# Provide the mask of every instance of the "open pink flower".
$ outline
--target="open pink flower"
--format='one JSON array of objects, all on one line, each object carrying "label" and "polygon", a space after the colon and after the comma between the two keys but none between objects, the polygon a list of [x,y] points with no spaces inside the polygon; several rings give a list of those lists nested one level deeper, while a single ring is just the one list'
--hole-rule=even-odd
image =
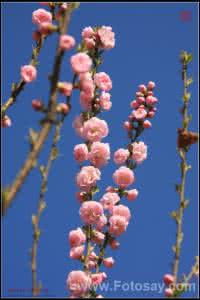
[{"label": "open pink flower", "polygon": [[80,270],[76,271],[71,271],[68,276],[67,281],[67,285],[69,289],[73,294],[75,296],[81,296],[88,292],[91,286],[91,279],[87,273],[82,271],[78,271]]},{"label": "open pink flower", "polygon": [[103,138],[107,136],[109,131],[107,123],[103,120],[100,119],[96,117],[92,117],[92,118],[85,122],[84,123],[83,130],[83,134],[85,138],[86,139],[93,142],[99,141]]},{"label": "open pink flower", "polygon": [[59,47],[63,50],[69,50],[75,46],[75,41],[74,37],[73,37],[69,35],[61,35],[60,38],[59,43]]},{"label": "open pink flower", "polygon": [[111,211],[115,204],[120,201],[120,198],[117,193],[109,192],[108,192],[103,195],[103,196],[100,200],[101,204],[102,204],[104,209],[109,209],[107,210]]},{"label": "open pink flower", "polygon": [[70,250],[70,258],[73,259],[80,259],[83,254],[85,247],[84,245],[79,245],[81,246],[72,247]]},{"label": "open pink flower", "polygon": [[141,120],[145,118],[147,116],[147,112],[144,108],[140,107],[139,108],[135,110],[132,112],[132,116],[137,120]]},{"label": "open pink flower", "polygon": [[73,127],[78,135],[83,138],[84,138],[83,131],[83,119],[81,115],[80,116],[76,116],[74,120],[72,126],[73,124]]},{"label": "open pink flower", "polygon": [[79,144],[75,146],[74,149],[74,154],[75,160],[79,162],[80,163],[88,159],[88,149],[86,145],[87,144]]},{"label": "open pink flower", "polygon": [[32,22],[37,25],[40,25],[45,22],[46,24],[46,22],[51,23],[52,21],[52,14],[48,11],[44,9],[39,9],[35,10],[32,14]]},{"label": "open pink flower", "polygon": [[82,220],[87,224],[96,224],[101,216],[103,215],[103,208],[101,204],[99,202],[95,201],[87,201],[81,204],[83,205],[80,208],[79,212]]},{"label": "open pink flower", "polygon": [[118,215],[114,215],[109,218],[109,225],[110,223],[109,229],[109,233],[115,236],[118,236],[125,232],[128,224],[127,223],[126,219],[123,217]]},{"label": "open pink flower", "polygon": [[139,141],[141,142],[134,142],[132,145],[132,157],[135,161],[138,164],[142,163],[147,157],[147,145],[143,144],[145,143],[143,142]]},{"label": "open pink flower", "polygon": [[80,171],[77,175],[76,180],[76,182],[79,188],[85,191],[89,191],[91,188],[92,187],[96,185],[96,181],[101,179],[100,178],[101,172],[96,168],[92,166],[83,166]]},{"label": "open pink flower", "polygon": [[112,257],[108,257],[103,259],[103,263],[105,267],[110,268],[114,265],[115,262],[113,258]]},{"label": "open pink flower", "polygon": [[115,150],[114,157],[114,162],[117,164],[121,164],[125,163],[125,162],[127,159],[129,155],[129,151],[126,149],[121,148],[119,149],[116,151]]},{"label": "open pink flower", "polygon": [[102,48],[107,50],[113,48],[115,45],[115,34],[112,30],[112,27],[108,26],[103,26],[99,29],[98,29],[97,33],[99,37],[101,42],[101,46]]},{"label": "open pink flower", "polygon": [[71,65],[74,72],[79,74],[80,73],[84,73],[89,71],[92,65],[92,61],[90,57],[85,53],[80,53],[73,55],[71,58]]},{"label": "open pink flower", "polygon": [[29,83],[35,80],[37,76],[37,71],[35,67],[31,65],[25,65],[21,67],[21,76],[24,82],[25,81],[27,83]]},{"label": "open pink flower", "polygon": [[133,171],[128,168],[124,166],[122,166],[114,172],[113,177],[114,182],[122,188],[125,188],[130,185],[134,182],[134,175]]},{"label": "open pink flower", "polygon": [[101,95],[99,101],[100,99],[100,104],[101,108],[108,111],[112,106],[112,102],[110,100],[110,94],[103,91]]},{"label": "open pink flower", "polygon": [[129,208],[126,206],[121,204],[119,205],[113,206],[112,210],[112,214],[113,216],[116,215],[123,217],[124,217],[128,224],[129,220],[130,222],[131,214]]},{"label": "open pink flower", "polygon": [[94,142],[91,147],[91,149],[88,155],[88,158],[93,165],[98,168],[104,166],[110,158],[110,148],[108,143]]},{"label": "open pink flower", "polygon": [[70,246],[72,247],[76,247],[81,245],[82,244],[86,241],[86,236],[84,232],[83,232],[81,228],[77,228],[76,230],[71,230],[69,234],[69,238]]},{"label": "open pink flower", "polygon": [[109,75],[104,72],[98,72],[100,73],[96,73],[94,77],[94,81],[98,88],[102,90],[107,92],[108,91],[111,89],[112,89],[112,82],[109,76]]}]

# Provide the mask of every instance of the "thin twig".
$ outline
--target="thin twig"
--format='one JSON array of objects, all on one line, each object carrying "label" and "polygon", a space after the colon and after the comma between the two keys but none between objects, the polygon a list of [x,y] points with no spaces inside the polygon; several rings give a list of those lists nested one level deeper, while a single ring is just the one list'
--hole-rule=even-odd
[{"label": "thin twig", "polygon": [[[180,165],[181,175],[181,181],[180,185],[177,185],[178,189],[177,190],[179,194],[180,199],[178,211],[176,213],[176,219],[177,227],[176,240],[174,248],[175,255],[174,259],[173,268],[174,284],[176,286],[179,267],[181,247],[183,239],[183,221],[184,211],[187,206],[187,202],[185,199],[185,192],[186,174],[190,168],[187,163],[187,156],[186,158],[187,153],[189,144],[181,147],[179,140],[178,147],[178,153],[181,161]],[[183,53],[181,57],[182,67],[182,77],[184,89],[183,92],[183,107],[181,111],[182,115],[182,127],[184,132],[188,132],[188,128],[190,120],[188,113],[188,104],[190,96],[187,90],[188,86],[187,71],[187,64],[188,66],[187,58],[187,54]],[[180,141],[180,135],[179,138]]]}]

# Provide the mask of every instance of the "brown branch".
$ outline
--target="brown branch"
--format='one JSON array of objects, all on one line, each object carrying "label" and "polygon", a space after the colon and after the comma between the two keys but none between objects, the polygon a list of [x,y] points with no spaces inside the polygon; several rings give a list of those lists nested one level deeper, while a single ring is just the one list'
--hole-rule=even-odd
[{"label": "brown branch", "polygon": [[[14,199],[14,198],[31,170],[35,161],[39,154],[47,138],[50,131],[55,120],[56,114],[57,87],[57,83],[59,79],[61,64],[63,57],[64,53],[58,46],[57,48],[55,60],[52,74],[51,79],[51,84],[50,95],[47,114],[42,126],[42,128],[39,133],[36,141],[33,146],[33,147],[19,173],[13,183],[10,187],[5,199],[4,200],[2,206],[2,210],[3,216],[7,210],[10,206]],[[64,13],[62,25],[60,29],[60,34],[64,34],[67,32],[71,14],[73,10],[73,6],[72,3]]]},{"label": "brown branch", "polygon": [[188,202],[185,198],[185,193],[186,175],[188,171],[192,167],[187,164],[187,153],[190,146],[193,142],[191,139],[191,134],[188,130],[189,122],[190,122],[190,118],[188,114],[188,106],[190,95],[187,89],[189,85],[192,81],[191,78],[188,82],[187,73],[187,67],[192,58],[190,54],[183,52],[181,56],[182,70],[182,78],[184,87],[183,96],[183,106],[181,111],[182,117],[182,129],[178,129],[178,152],[180,159],[181,181],[180,185],[177,185],[176,188],[180,198],[178,211],[173,213],[173,217],[175,218],[177,226],[176,240],[174,248],[175,255],[174,257],[173,268],[172,272],[174,277],[174,286],[176,286],[178,279],[178,273],[180,261],[180,257],[181,247],[183,239],[183,223],[184,209],[188,207]]}]

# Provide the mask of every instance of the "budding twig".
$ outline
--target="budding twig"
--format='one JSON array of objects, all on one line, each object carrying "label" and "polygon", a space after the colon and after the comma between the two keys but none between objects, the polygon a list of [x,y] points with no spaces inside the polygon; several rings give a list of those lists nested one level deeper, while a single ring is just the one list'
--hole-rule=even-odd
[{"label": "budding twig", "polygon": [[[176,186],[176,188],[180,198],[179,207],[177,212],[173,212],[173,217],[175,218],[177,226],[176,240],[174,248],[175,255],[174,257],[173,268],[172,272],[174,277],[174,286],[176,286],[178,279],[178,275],[180,260],[181,247],[183,239],[183,218],[185,209],[188,205],[188,201],[185,199],[185,195],[186,175],[191,166],[188,165],[187,160],[187,153],[192,143],[197,142],[197,137],[195,140],[191,138],[191,132],[188,131],[189,123],[191,119],[188,113],[188,106],[190,98],[190,93],[188,93],[188,87],[192,81],[191,79],[187,77],[187,70],[189,62],[192,60],[192,55],[186,52],[182,52],[181,56],[182,70],[182,77],[184,90],[183,91],[183,106],[181,111],[182,117],[182,128],[178,130],[178,152],[180,159],[181,180],[180,184]],[[191,279],[192,275],[188,275],[187,282]]]},{"label": "budding twig", "polygon": [[[50,131],[55,120],[56,112],[57,90],[57,83],[59,79],[61,65],[64,53],[58,46],[56,51],[56,55],[52,74],[51,79],[50,97],[49,98],[48,111],[45,119],[42,125],[40,132],[38,133],[38,137],[31,150],[25,162],[16,178],[13,183],[10,187],[2,206],[2,210],[3,216],[7,210],[10,206],[14,199],[14,198],[28,175],[32,168],[35,161],[38,156],[43,145],[47,138]],[[67,32],[71,14],[74,8],[73,2],[63,14],[63,20],[62,25],[60,29],[60,34],[64,34]]]}]

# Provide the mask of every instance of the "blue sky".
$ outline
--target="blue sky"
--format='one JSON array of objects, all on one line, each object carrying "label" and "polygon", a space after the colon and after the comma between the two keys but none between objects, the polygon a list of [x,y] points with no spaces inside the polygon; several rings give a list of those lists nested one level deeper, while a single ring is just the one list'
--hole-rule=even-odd
[{"label": "blue sky", "polygon": [[[180,50],[186,50],[193,53],[193,62],[188,72],[194,76],[194,82],[191,86],[192,100],[189,111],[192,115],[191,130],[197,130],[198,112],[198,33],[197,28],[198,20],[197,3],[82,3],[80,7],[74,14],[70,23],[69,32],[79,42],[82,29],[87,26],[104,25],[111,25],[116,34],[116,47],[104,54],[104,62],[100,70],[107,72],[113,80],[112,98],[113,104],[112,110],[101,115],[110,125],[110,135],[103,141],[110,143],[112,152],[128,143],[122,124],[130,112],[130,104],[138,85],[153,80],[158,84],[154,94],[159,98],[158,111],[151,130],[146,130],[141,139],[148,144],[148,158],[136,171],[136,181],[134,185],[140,192],[138,199],[129,205],[133,216],[127,231],[120,239],[121,245],[120,249],[114,252],[108,251],[108,256],[113,255],[116,261],[115,266],[107,272],[111,286],[114,280],[139,283],[162,283],[163,273],[170,272],[173,255],[171,248],[175,240],[175,224],[169,216],[171,211],[177,208],[178,198],[174,186],[180,180],[179,160],[176,150],[176,129],[182,125],[179,110],[181,105],[182,87],[179,58]],[[68,295],[65,286],[66,275],[72,270],[81,268],[79,263],[69,259],[68,231],[81,225],[78,213],[79,205],[75,198],[76,186],[74,180],[78,167],[73,158],[72,152],[75,144],[82,142],[75,134],[71,125],[74,118],[80,111],[78,93],[75,93],[72,102],[72,110],[62,130],[62,138],[59,144],[61,156],[56,161],[51,172],[46,196],[47,206],[41,221],[42,234],[39,245],[38,260],[38,275],[44,289],[48,289],[47,295],[54,297],[62,297]],[[31,278],[29,250],[32,242],[32,234],[31,215],[36,211],[39,192],[40,173],[34,169],[3,220],[2,234],[3,264],[2,268],[4,297],[15,296],[10,289],[23,289],[17,295],[21,297],[30,296]],[[31,109],[32,98],[40,98],[47,102],[49,93],[48,75],[51,71],[55,51],[56,37],[52,36],[46,43],[41,53],[37,80],[26,87],[19,97],[17,104],[10,109],[9,114],[13,123],[12,127],[3,131],[2,178],[4,186],[12,182],[29,150],[27,136],[29,128],[39,129],[38,122],[41,116]],[[2,97],[3,101],[9,97],[12,82],[19,80],[20,66],[28,63],[32,47],[32,33],[34,26],[31,21],[32,12],[41,6],[37,3],[2,3],[2,10],[2,76]],[[180,273],[188,273],[198,251],[197,232],[198,222],[197,147],[195,144],[188,155],[188,160],[192,165],[192,171],[188,172],[186,195],[191,201],[184,218],[184,239],[181,256]],[[117,291],[108,291],[104,296],[128,298],[158,298],[163,296],[157,292],[129,291],[117,289]],[[102,171],[102,179],[99,185],[101,189],[100,198],[106,186],[112,184],[112,174],[116,167],[112,161]],[[72,79],[72,74],[69,63],[69,58],[73,51],[65,55],[60,79],[67,81]],[[48,152],[51,139],[49,138],[40,156],[40,162],[45,164],[45,158]],[[183,11],[189,12],[190,18],[184,21],[180,16]],[[189,295],[194,298],[197,294],[197,290]]]}]

